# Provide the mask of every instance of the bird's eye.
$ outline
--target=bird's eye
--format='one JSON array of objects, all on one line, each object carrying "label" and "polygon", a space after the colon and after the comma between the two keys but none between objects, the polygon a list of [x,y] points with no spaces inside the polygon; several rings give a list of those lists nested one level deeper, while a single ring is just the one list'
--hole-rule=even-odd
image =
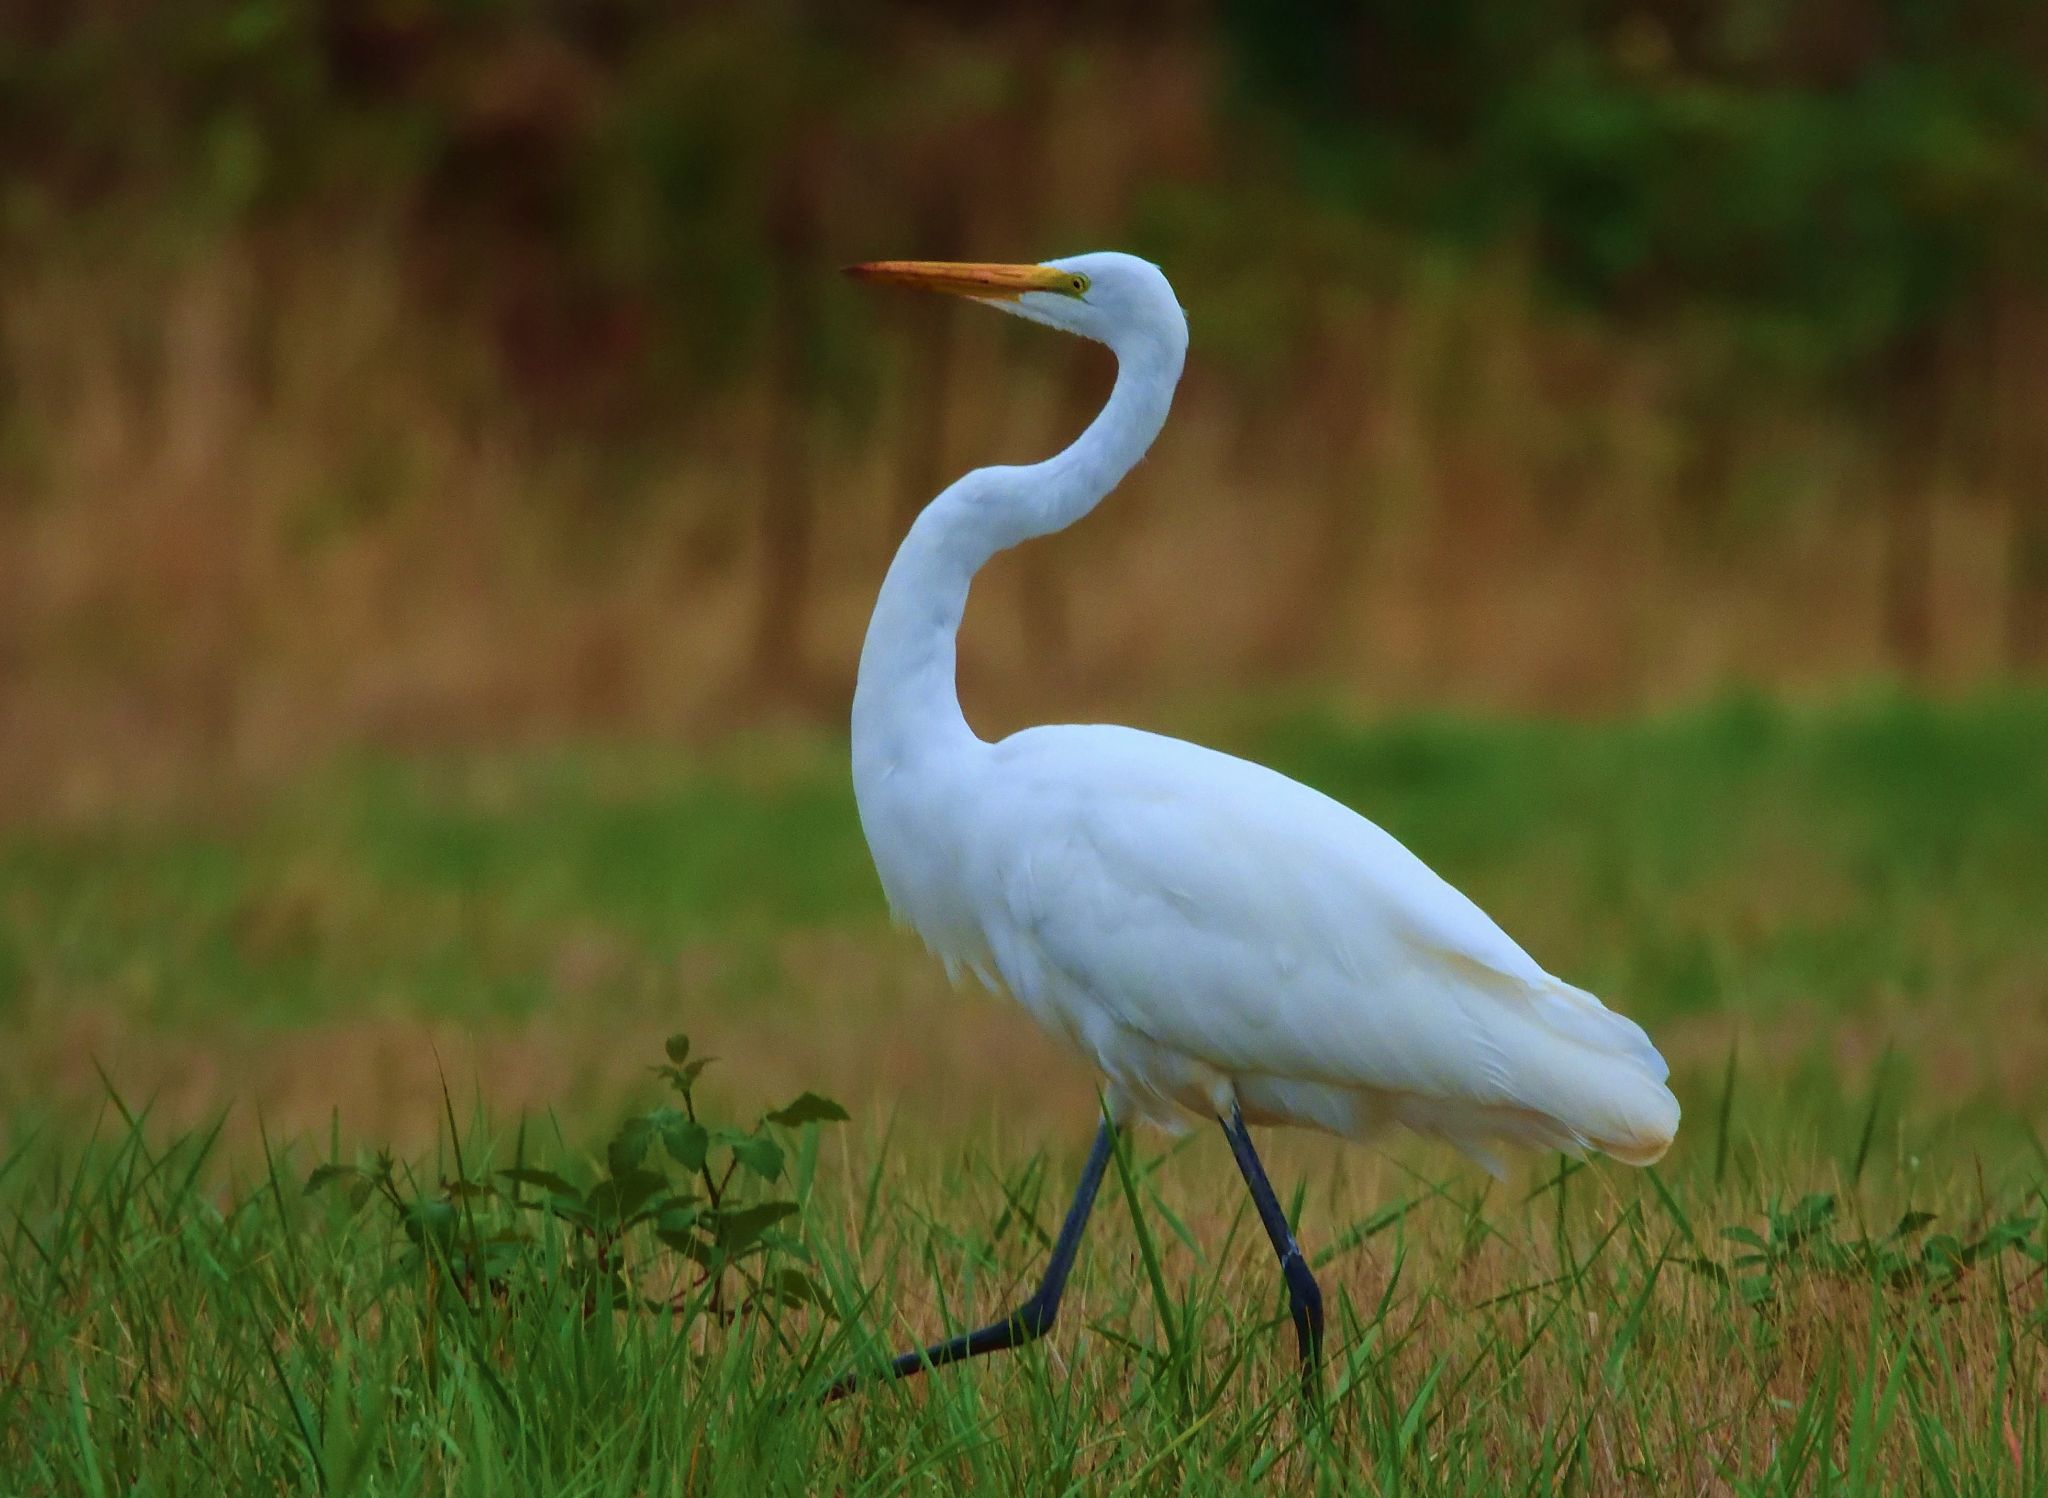
[{"label": "bird's eye", "polygon": [[1076,274],[1071,277],[1070,284],[1071,293],[1078,297],[1084,295],[1089,290],[1090,281],[1085,275]]}]

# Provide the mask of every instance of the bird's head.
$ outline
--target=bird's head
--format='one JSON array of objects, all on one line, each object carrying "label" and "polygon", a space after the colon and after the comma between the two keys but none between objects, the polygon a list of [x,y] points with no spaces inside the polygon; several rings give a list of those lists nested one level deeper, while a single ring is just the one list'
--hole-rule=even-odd
[{"label": "bird's head", "polygon": [[864,281],[909,286],[967,297],[1019,316],[1107,344],[1122,357],[1145,348],[1171,349],[1176,357],[1186,346],[1186,320],[1171,286],[1157,265],[1119,252],[1095,252],[1034,264],[1005,264],[905,261],[871,262],[847,267],[847,274]]}]

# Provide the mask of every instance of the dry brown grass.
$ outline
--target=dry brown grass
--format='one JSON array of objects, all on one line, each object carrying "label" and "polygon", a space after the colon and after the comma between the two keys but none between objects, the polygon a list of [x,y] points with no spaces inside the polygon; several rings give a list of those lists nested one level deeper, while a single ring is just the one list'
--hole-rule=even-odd
[{"label": "dry brown grass", "polygon": [[[944,423],[926,431],[885,365],[879,398],[853,417],[813,411],[789,423],[759,380],[682,398],[671,430],[613,453],[606,439],[559,433],[485,367],[477,329],[418,306],[393,230],[374,223],[230,239],[178,258],[116,245],[16,266],[0,318],[0,364],[20,372],[0,481],[0,791],[11,804],[97,806],[219,778],[264,776],[341,743],[496,742],[587,731],[698,737],[764,714],[836,719],[847,694],[862,624],[915,477],[1047,452],[1085,415],[1079,356],[961,312]],[[1104,713],[1304,678],[1362,700],[1574,710],[1666,704],[1739,680],[1796,688],[1884,672],[1880,432],[1760,399],[1710,427],[1688,409],[1682,350],[1589,333],[1537,307],[1506,272],[1452,300],[1416,287],[1370,305],[1307,298],[1298,348],[1278,368],[1246,375],[1209,354],[1202,328],[1241,287],[1200,277],[1189,291],[1197,351],[1178,412],[1153,460],[1083,529],[998,562],[979,595],[962,650],[965,691],[989,725]],[[1999,668],[2008,539],[2003,448],[1934,467],[1932,678],[1972,680]],[[777,443],[806,441],[817,478],[796,677],[764,685],[753,651],[763,571],[761,500]]]}]

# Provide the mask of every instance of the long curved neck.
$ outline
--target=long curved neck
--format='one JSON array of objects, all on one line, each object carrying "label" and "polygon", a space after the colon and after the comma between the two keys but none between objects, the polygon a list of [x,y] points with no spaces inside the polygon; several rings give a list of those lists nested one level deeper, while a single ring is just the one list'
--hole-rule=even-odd
[{"label": "long curved neck", "polygon": [[977,469],[943,491],[915,520],[886,575],[864,640],[853,707],[852,730],[856,781],[867,772],[891,769],[934,749],[977,744],[960,710],[956,682],[956,638],[973,576],[995,553],[1021,542],[1058,531],[1087,515],[1145,454],[1165,421],[1182,366],[1184,342],[1164,341],[1119,351],[1118,375],[1110,398],[1090,426],[1065,451],[1033,466]]}]

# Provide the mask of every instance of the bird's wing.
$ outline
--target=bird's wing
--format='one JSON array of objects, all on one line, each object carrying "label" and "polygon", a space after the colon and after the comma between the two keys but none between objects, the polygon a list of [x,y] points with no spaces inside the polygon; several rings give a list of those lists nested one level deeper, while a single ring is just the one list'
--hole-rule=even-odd
[{"label": "bird's wing", "polygon": [[1663,1063],[1639,1027],[1546,972],[1476,906],[1375,825],[1319,793],[1246,761],[1124,729],[1047,729],[1015,737],[1007,780],[1016,787],[1000,880],[1009,928],[996,953],[1013,987],[1040,960],[1148,1038],[1227,1072],[1267,1074],[1495,1106],[1540,1107],[1529,1058],[1545,1050],[1539,1035],[1663,1076]]}]

